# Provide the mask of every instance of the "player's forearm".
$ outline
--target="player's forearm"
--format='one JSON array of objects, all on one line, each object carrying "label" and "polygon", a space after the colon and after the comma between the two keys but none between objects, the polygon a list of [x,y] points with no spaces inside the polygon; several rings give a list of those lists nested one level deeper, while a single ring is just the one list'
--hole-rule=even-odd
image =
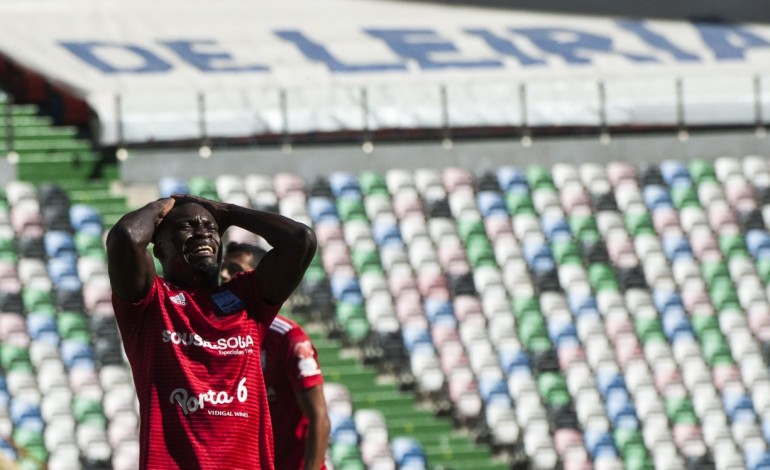
[{"label": "player's forearm", "polygon": [[305,448],[304,461],[303,470],[318,470],[324,462],[326,448],[328,443],[329,427],[328,418],[325,423],[321,422],[311,423],[309,427]]},{"label": "player's forearm", "polygon": [[228,203],[221,212],[217,215],[219,223],[229,227],[234,225],[254,233],[262,237],[274,248],[302,249],[310,246],[314,249],[315,238],[310,228],[303,224],[278,214],[269,212],[246,208]]},{"label": "player's forearm", "polygon": [[145,248],[151,243],[156,228],[173,205],[173,199],[167,198],[154,201],[121,217],[109,233],[106,241],[108,249],[122,250],[131,247],[138,247]]}]

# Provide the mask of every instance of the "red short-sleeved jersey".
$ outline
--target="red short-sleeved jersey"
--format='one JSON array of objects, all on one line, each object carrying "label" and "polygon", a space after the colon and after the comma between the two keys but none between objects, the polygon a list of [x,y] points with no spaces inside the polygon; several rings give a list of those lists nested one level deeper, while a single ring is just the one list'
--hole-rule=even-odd
[{"label": "red short-sleeved jersey", "polygon": [[273,428],[275,448],[275,467],[280,470],[292,470],[301,469],[303,464],[305,443],[308,431],[308,419],[304,416],[296,398],[296,392],[323,384],[323,379],[318,360],[317,353],[310,339],[298,324],[282,316],[277,316],[271,325],[262,344],[262,361]]},{"label": "red short-sleeved jersey", "polygon": [[252,273],[246,273],[215,289],[183,290],[158,277],[147,296],[139,302],[129,304],[113,293],[113,304],[124,347],[131,366],[140,406],[140,468],[180,469],[273,469],[273,449],[271,423],[262,374],[260,344],[281,305],[268,305],[262,299]]}]

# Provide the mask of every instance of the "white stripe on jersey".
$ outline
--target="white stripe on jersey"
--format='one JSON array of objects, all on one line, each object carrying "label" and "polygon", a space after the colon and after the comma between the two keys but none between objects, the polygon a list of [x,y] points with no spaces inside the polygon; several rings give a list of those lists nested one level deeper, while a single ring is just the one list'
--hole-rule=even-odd
[{"label": "white stripe on jersey", "polygon": [[279,333],[284,334],[288,333],[294,326],[287,322],[286,321],[276,317],[270,326],[270,329]]}]

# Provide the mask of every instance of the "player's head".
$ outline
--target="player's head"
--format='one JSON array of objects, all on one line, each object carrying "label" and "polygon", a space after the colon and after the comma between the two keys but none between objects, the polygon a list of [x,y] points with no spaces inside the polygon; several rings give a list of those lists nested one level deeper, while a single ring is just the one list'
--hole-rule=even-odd
[{"label": "player's head", "polygon": [[222,282],[226,282],[239,273],[255,269],[267,251],[257,246],[246,243],[230,242],[227,246],[220,272],[220,278]]},{"label": "player's head", "polygon": [[201,205],[194,203],[183,203],[174,206],[164,218],[156,230],[154,238],[154,253],[161,263],[165,278],[182,287],[201,287],[215,285],[217,281],[219,262],[221,258],[221,242],[217,222],[212,214]]}]

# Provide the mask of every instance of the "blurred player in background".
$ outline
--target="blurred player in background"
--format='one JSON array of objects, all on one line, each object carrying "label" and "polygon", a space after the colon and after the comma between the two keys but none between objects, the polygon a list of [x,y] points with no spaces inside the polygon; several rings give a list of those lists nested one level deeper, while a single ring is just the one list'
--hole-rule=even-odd
[{"label": "blurred player in background", "polygon": [[[325,469],[325,453],[328,442],[330,427],[323,390],[323,379],[316,351],[309,337],[297,323],[279,314],[272,323],[262,344],[262,365],[273,429],[275,452],[275,467],[279,470],[311,470]],[[224,283],[239,273],[255,270],[266,251],[252,244],[231,242],[227,246],[220,275]]]}]

